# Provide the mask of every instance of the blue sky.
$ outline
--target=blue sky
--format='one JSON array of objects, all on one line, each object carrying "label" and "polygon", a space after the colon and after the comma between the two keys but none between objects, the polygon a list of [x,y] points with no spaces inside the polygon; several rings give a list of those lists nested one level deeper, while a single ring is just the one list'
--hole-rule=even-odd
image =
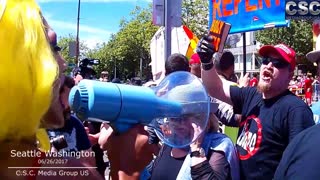
[{"label": "blue sky", "polygon": [[[80,39],[86,42],[89,47],[94,47],[96,43],[106,42],[109,38],[111,33],[118,33],[120,20],[123,18],[129,17],[129,13],[133,10],[135,6],[146,7],[153,1],[151,0],[81,0],[80,23],[80,31],[79,35]],[[76,35],[77,14],[78,0],[37,0],[41,8],[42,12],[50,24],[54,29],[57,33],[59,37],[62,36],[66,36],[70,34]]]}]

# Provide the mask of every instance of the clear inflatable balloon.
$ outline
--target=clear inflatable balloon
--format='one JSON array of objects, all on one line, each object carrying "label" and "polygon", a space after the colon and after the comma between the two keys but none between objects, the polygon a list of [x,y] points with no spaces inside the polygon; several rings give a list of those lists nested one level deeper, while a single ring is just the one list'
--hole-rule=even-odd
[{"label": "clear inflatable balloon", "polygon": [[157,96],[170,101],[174,101],[179,102],[182,106],[182,112],[179,116],[174,116],[161,118],[157,118],[156,120],[160,128],[155,130],[158,137],[166,144],[170,146],[179,148],[188,146],[200,136],[206,129],[209,117],[210,109],[210,99],[201,81],[197,77],[190,73],[181,71],[182,72],[176,72],[169,75],[163,80],[161,82],[158,86],[153,88],[154,91]]}]

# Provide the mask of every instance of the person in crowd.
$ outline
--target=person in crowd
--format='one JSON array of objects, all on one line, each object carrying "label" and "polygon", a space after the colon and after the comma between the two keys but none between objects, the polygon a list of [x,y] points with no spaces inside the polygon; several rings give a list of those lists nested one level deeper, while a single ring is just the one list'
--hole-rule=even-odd
[{"label": "person in crowd", "polygon": [[[216,112],[217,117],[222,117],[224,112],[227,117],[234,117],[232,118],[220,118],[220,129],[222,130],[222,133],[224,133],[230,137],[235,144],[236,140],[238,132],[238,128],[233,128],[238,126],[236,125],[238,124],[232,123],[238,120],[234,120],[234,118],[241,118],[241,115],[233,113],[233,107],[230,105],[217,99],[214,99],[214,102],[217,102],[219,105],[219,109],[221,109],[222,110]],[[215,61],[214,66],[220,78],[223,82],[224,83],[230,84],[232,86],[238,86],[238,84],[232,81],[232,78],[235,73],[234,70],[234,66],[235,58],[231,51],[225,50],[221,53],[222,54],[216,53],[214,56],[218,57],[219,55],[219,60]],[[222,121],[223,124],[221,124]],[[226,126],[223,125],[225,124]]]},{"label": "person in crowd", "polygon": [[314,90],[313,99],[314,101],[318,101],[319,99],[319,84],[320,84],[319,80],[319,76],[315,75],[314,79],[312,83],[312,84]]},{"label": "person in crowd", "polygon": [[298,88],[297,89],[296,95],[302,99],[304,99],[305,93],[303,86],[304,88],[304,81],[302,75],[299,75],[297,78],[297,84],[296,84]]},{"label": "person in crowd", "polygon": [[110,160],[110,175],[111,179],[139,179],[142,171],[153,159],[154,145],[150,145],[148,142],[148,132],[145,130],[144,125],[139,124],[129,129],[128,132],[121,134],[116,134],[112,131],[106,142],[106,146],[109,162]]},{"label": "person in crowd", "polygon": [[165,64],[165,74],[166,76],[173,72],[180,71],[186,71],[186,69],[189,73],[190,69],[188,60],[184,55],[177,53],[176,53],[169,56],[168,59]]},{"label": "person in crowd", "polygon": [[[166,179],[170,180],[177,179],[239,179],[238,159],[235,148],[230,138],[223,134],[217,132],[218,128],[218,121],[215,116],[211,113],[206,131],[206,132],[188,147],[182,148],[173,148],[165,144],[162,147],[151,168],[151,180]],[[177,126],[177,127],[181,133],[181,140],[188,134],[182,132],[187,132],[190,128],[194,128],[191,125],[187,126],[188,121]],[[183,94],[183,91],[178,93]],[[180,130],[184,128],[187,129]]]},{"label": "person in crowd", "polygon": [[[215,56],[220,60],[215,61],[214,66],[220,78],[226,80],[230,82],[233,82],[231,79],[235,73],[234,68],[235,59],[233,53],[227,50],[225,50],[221,53],[216,53]],[[233,85],[238,85],[235,83],[233,83]]]},{"label": "person in crowd", "polygon": [[[318,168],[320,167],[320,158],[319,154],[320,148],[317,144],[319,143],[320,131],[320,125],[318,124],[303,131],[294,138],[290,143],[283,154],[283,156],[278,167],[274,177],[275,180],[292,179],[318,179],[320,176],[320,172]],[[320,38],[318,38],[318,45],[316,50],[309,52],[306,56],[309,61],[314,62],[318,64],[317,69],[317,74],[320,75]],[[312,108],[316,107],[318,109],[313,109],[315,117],[319,118],[320,102],[317,102],[315,106],[312,106]]]},{"label": "person in crowd", "polygon": [[249,75],[251,74],[247,73],[243,76],[242,74],[241,76],[237,82],[238,83],[238,87],[246,87],[250,86],[250,79]]},{"label": "person in crowd", "polygon": [[292,76],[294,77],[290,80],[288,88],[293,94],[298,95],[298,87],[297,82],[298,84],[297,76]]},{"label": "person in crowd", "polygon": [[108,82],[109,80],[109,75],[108,71],[102,71],[100,75],[100,76],[99,80],[103,82]]},{"label": "person in crowd", "polygon": [[132,78],[131,79],[131,83],[129,84],[137,86],[142,86],[142,81],[140,77],[134,77]]},{"label": "person in crowd", "polygon": [[[58,173],[56,177],[62,176],[58,172],[61,165],[53,163],[40,163],[48,161],[65,160],[64,166],[69,167],[81,167],[88,172],[88,176],[84,177],[79,177],[79,179],[99,179],[99,177],[94,169],[86,169],[87,165],[73,158],[60,158],[47,156],[39,150],[36,135],[40,125],[44,127],[59,127],[63,126],[64,119],[63,114],[63,106],[60,99],[59,92],[64,79],[65,61],[59,58],[58,48],[50,38],[50,34],[55,34],[53,30],[49,28],[45,20],[42,16],[38,4],[33,0],[8,0],[1,2],[0,11],[0,52],[1,64],[0,77],[2,80],[0,84],[1,92],[1,98],[5,106],[1,107],[0,116],[1,125],[0,130],[1,161],[0,176],[4,179],[18,179],[22,178],[35,179],[47,179],[48,177],[41,175],[44,170],[37,167],[57,167],[50,172]],[[21,169],[11,169],[7,167],[35,167],[31,170]],[[20,155],[27,152],[34,152],[34,154],[24,155]],[[69,177],[64,176],[63,179],[69,179]],[[23,82],[19,77],[23,77]]]},{"label": "person in crowd", "polygon": [[[317,63],[317,74],[319,77],[320,73],[320,55],[320,35],[317,39],[316,44],[316,49],[313,51],[309,52],[306,56],[308,60],[314,63]],[[320,101],[317,101],[319,102],[315,102],[312,106],[311,109],[314,115],[314,120],[317,125],[320,121]]]},{"label": "person in crowd", "polygon": [[257,73],[253,73],[252,76],[253,76],[250,80],[249,85],[252,87],[256,87],[258,83],[258,77],[257,79],[258,74]]},{"label": "person in crowd", "polygon": [[119,78],[115,78],[110,82],[114,83],[121,84],[121,80]]},{"label": "person in crowd", "polygon": [[[63,128],[53,129],[47,129],[47,132],[50,139],[51,149],[52,152],[77,152],[84,151],[91,152],[91,145],[87,134],[83,124],[76,116],[71,114],[71,112],[68,100],[70,91],[75,84],[73,77],[66,76],[64,79],[64,83],[60,89],[60,97],[61,101],[64,106],[64,113],[63,111],[65,121]],[[94,157],[84,157],[80,160],[92,165],[92,168],[96,166],[95,162]]]},{"label": "person in crowd", "polygon": [[95,156],[95,163],[97,167],[97,171],[99,172],[101,176],[104,176],[106,168],[107,168],[108,164],[108,163],[105,162],[103,156],[104,158],[104,152],[102,148],[101,150],[99,143],[99,139],[101,134],[101,130],[102,123],[97,122],[93,122],[85,121],[84,124],[87,135],[91,144],[91,150],[94,152]]},{"label": "person in crowd", "polygon": [[250,87],[240,88],[236,86],[231,86],[222,82],[217,73],[214,67],[214,61],[217,60],[211,57],[215,54],[211,36],[205,36],[198,42],[197,51],[200,57],[202,69],[202,80],[210,95],[230,104],[234,109],[234,113],[241,114],[243,118],[238,122],[239,128],[239,132],[237,142],[237,148],[240,160],[240,179],[272,179],[286,147],[297,134],[314,124],[312,111],[304,102],[288,90],[288,84],[292,77],[295,66],[295,51],[291,48],[284,44],[273,45],[265,45],[259,49],[259,55],[263,56],[260,72],[260,79],[257,87]]},{"label": "person in crowd", "polygon": [[[97,167],[97,169],[100,174],[100,175],[104,177],[105,171],[107,167],[108,164],[104,161],[104,153],[100,146],[98,142],[100,135],[101,122],[94,122],[84,121],[83,124],[91,145],[91,150],[94,152],[95,156],[95,163]],[[94,77],[96,73],[92,67],[88,66],[83,73],[78,72],[78,73],[74,78],[75,84],[77,85],[81,80],[86,79],[91,79],[92,81],[92,77]],[[102,74],[104,78],[102,82],[106,82],[109,76],[107,71],[103,71]],[[85,74],[85,76],[84,77],[80,74]]]},{"label": "person in crowd", "polygon": [[311,73],[307,73],[307,77],[304,81],[304,85],[305,99],[308,106],[311,106],[312,104],[312,95],[313,91],[312,86],[312,75]]},{"label": "person in crowd", "polygon": [[[229,179],[238,177],[238,163],[236,153],[232,141],[226,136],[217,132],[218,128],[218,121],[214,114],[211,112],[207,130],[204,136],[200,137],[196,142],[191,144],[190,147],[180,148],[173,148],[168,145],[163,144],[157,158],[147,167],[149,172],[144,172],[142,179],[188,179],[193,178],[212,179]],[[192,71],[193,66],[198,62],[191,62],[196,60],[196,54],[189,60],[190,67],[187,66],[187,58],[181,54],[172,54],[165,63],[166,71],[166,75],[179,71],[187,71],[191,70],[192,75],[197,71]],[[182,101],[186,101],[186,97],[192,96],[196,96],[196,93],[191,92],[192,95],[184,96],[184,93],[193,89],[189,85],[173,89],[180,89],[168,93]],[[187,136],[188,133],[183,133],[188,131],[192,126],[187,127],[187,123],[183,123],[174,127],[180,127],[176,132],[181,132],[181,139]],[[149,144],[155,144],[159,142],[158,137],[149,128]],[[205,153],[200,156],[193,156],[192,154],[199,151],[200,148]],[[223,143],[224,148],[221,147]]]},{"label": "person in crowd", "polygon": [[[64,112],[65,122],[63,127],[58,129],[48,129],[48,134],[51,140],[52,140],[56,139],[57,144],[58,142],[56,138],[63,136],[66,142],[66,146],[62,148],[60,144],[61,149],[57,149],[57,150],[68,151],[72,151],[76,152],[78,151],[89,150],[91,146],[90,142],[82,122],[76,117],[73,115],[71,115],[71,112],[68,100],[70,90],[75,84],[74,79],[70,77],[65,77],[64,83],[60,91],[60,95],[63,103],[65,107]],[[59,144],[55,145],[59,146]]]},{"label": "person in crowd", "polygon": [[[165,63],[165,75],[167,76],[172,73],[175,72],[182,71],[189,72],[190,70],[189,62],[188,61],[187,57],[179,53],[174,53],[168,57],[168,59]],[[149,133],[149,143],[152,144],[158,144],[159,142],[159,140],[153,129],[153,128],[157,128],[160,130],[158,123],[157,124],[156,120],[153,120],[150,124],[152,128],[148,127],[146,128]],[[156,149],[155,154],[158,154],[159,149],[160,148]],[[194,59],[196,59],[196,56],[194,56]]]},{"label": "person in crowd", "polygon": [[189,61],[190,68],[190,72],[199,78],[201,78],[201,74],[200,59],[199,55],[196,53],[194,53],[191,57]]},{"label": "person in crowd", "polygon": [[[103,150],[107,150],[108,157],[110,161],[111,168],[110,171],[110,175],[112,179],[120,179],[125,178],[136,179],[141,177],[139,176],[149,176],[143,174],[148,172],[146,171],[142,172],[146,167],[153,159],[153,155],[157,155],[160,149],[159,142],[160,141],[155,132],[153,128],[160,128],[156,122],[157,121],[152,121],[148,127],[144,127],[143,125],[138,125],[130,129],[129,132],[119,135],[115,135],[111,126],[106,123],[102,123],[99,140],[98,141],[100,146]],[[180,71],[190,71],[188,59],[184,55],[176,53],[171,55],[168,59],[165,64],[165,74],[167,75],[173,72]]]}]

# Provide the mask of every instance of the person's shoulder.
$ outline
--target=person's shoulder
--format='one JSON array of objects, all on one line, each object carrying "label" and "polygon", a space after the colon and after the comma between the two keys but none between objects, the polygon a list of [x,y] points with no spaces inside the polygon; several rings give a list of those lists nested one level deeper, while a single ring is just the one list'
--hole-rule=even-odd
[{"label": "person's shoulder", "polygon": [[316,144],[315,140],[316,141],[319,142],[320,132],[320,124],[316,124],[318,125],[314,125],[302,131],[293,139],[293,143],[303,143],[303,144],[312,142],[312,144]]},{"label": "person's shoulder", "polygon": [[71,115],[69,121],[71,123],[75,126],[80,126],[78,125],[82,126],[83,126],[83,125],[82,121],[75,116],[76,115]]},{"label": "person's shoulder", "polygon": [[73,114],[70,116],[70,120],[74,122],[81,123],[82,123],[80,119]]},{"label": "person's shoulder", "polygon": [[248,86],[247,87],[243,87],[241,88],[243,92],[245,92],[253,96],[258,98],[262,98],[262,94],[258,91],[256,87],[252,87]]},{"label": "person's shoulder", "polygon": [[247,102],[254,103],[255,103],[261,99],[262,99],[262,94],[258,91],[256,87],[247,86],[247,87],[230,86],[230,94],[231,96],[235,96],[239,97],[240,96],[246,98],[244,99],[250,100]]}]

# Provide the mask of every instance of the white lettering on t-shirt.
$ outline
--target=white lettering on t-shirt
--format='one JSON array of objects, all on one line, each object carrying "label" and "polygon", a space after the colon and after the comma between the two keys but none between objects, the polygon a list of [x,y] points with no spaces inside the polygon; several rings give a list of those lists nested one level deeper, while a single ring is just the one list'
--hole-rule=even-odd
[{"label": "white lettering on t-shirt", "polygon": [[255,133],[250,132],[246,132],[245,133],[244,128],[240,135],[238,139],[237,140],[237,144],[243,148],[245,150],[249,150],[250,152],[254,150],[256,144],[257,134]]}]

